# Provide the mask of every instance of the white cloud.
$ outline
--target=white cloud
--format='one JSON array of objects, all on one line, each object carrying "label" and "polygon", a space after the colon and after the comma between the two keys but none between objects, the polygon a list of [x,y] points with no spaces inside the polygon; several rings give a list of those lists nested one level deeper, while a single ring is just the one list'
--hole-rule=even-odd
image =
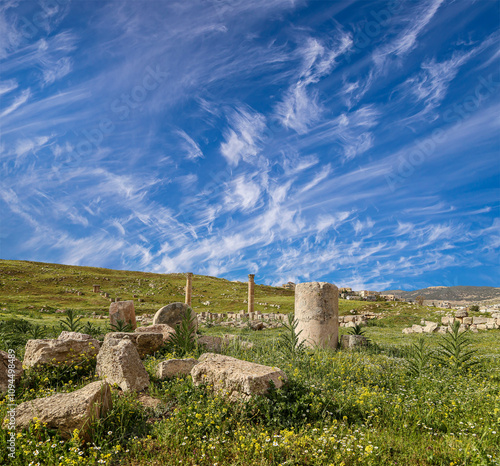
[{"label": "white cloud", "polygon": [[185,131],[181,130],[177,130],[176,133],[183,139],[183,143],[181,144],[181,148],[185,151],[186,157],[190,160],[194,160],[198,158],[203,158],[204,156],[202,151],[199,146]]},{"label": "white cloud", "polygon": [[229,118],[230,129],[226,130],[224,133],[225,142],[221,144],[220,151],[230,165],[235,167],[241,160],[251,163],[259,153],[259,146],[262,139],[265,128],[265,117],[262,115],[249,109],[239,108],[232,112]]}]

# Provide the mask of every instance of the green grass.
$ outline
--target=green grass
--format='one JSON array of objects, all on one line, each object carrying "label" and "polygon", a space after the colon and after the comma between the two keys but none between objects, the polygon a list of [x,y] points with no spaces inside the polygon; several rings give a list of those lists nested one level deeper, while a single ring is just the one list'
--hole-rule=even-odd
[{"label": "green grass", "polygon": [[[138,394],[113,391],[113,408],[105,418],[94,424],[90,443],[76,435],[65,441],[39,423],[18,434],[16,460],[8,459],[6,449],[0,449],[0,463],[18,466],[67,464],[96,465],[197,465],[202,466],[297,465],[381,465],[459,466],[500,464],[500,330],[489,330],[470,335],[472,347],[481,363],[467,372],[456,372],[445,363],[440,365],[431,356],[418,377],[408,371],[409,345],[423,338],[430,355],[438,350],[442,335],[403,335],[401,329],[422,319],[439,321],[443,310],[400,303],[371,303],[340,300],[340,314],[374,312],[381,316],[364,328],[371,345],[358,351],[339,351],[309,350],[291,360],[278,350],[278,338],[284,329],[254,330],[215,326],[200,328],[204,335],[236,334],[255,345],[250,349],[233,344],[225,350],[226,354],[242,359],[281,368],[288,375],[288,383],[281,389],[245,402],[230,401],[202,387],[194,387],[189,377],[161,381],[156,378],[156,366],[160,361],[174,356],[165,352],[147,357],[144,362],[151,379],[148,394],[162,401],[156,409],[141,406]],[[58,335],[60,314],[37,312],[41,308],[72,308],[87,316],[94,311],[107,312],[109,302],[91,292],[93,283],[101,283],[101,289],[126,299],[133,299],[133,293],[145,299],[147,306],[139,307],[139,313],[152,312],[169,302],[183,300],[184,275],[160,275],[1,260],[2,276],[0,294],[2,305],[0,336],[4,345],[13,345],[20,358],[28,335],[18,332],[7,341],[6,332],[22,319],[35,324],[48,326],[49,337]],[[16,392],[16,400],[20,402],[59,392],[72,392],[95,379],[95,360],[82,364],[26,371]],[[212,301],[211,306],[195,305],[195,309],[225,312],[245,308],[246,284],[196,275],[194,283],[195,299]],[[257,285],[256,301],[282,305],[281,312],[293,311],[293,291]],[[7,444],[7,432],[0,428],[0,445]],[[7,413],[7,403],[0,400],[0,417]],[[65,293],[66,288],[82,291],[82,296]],[[190,356],[198,357],[202,349],[195,349]],[[105,325],[105,320],[95,320],[96,325]],[[278,311],[268,306],[267,312]]]}]

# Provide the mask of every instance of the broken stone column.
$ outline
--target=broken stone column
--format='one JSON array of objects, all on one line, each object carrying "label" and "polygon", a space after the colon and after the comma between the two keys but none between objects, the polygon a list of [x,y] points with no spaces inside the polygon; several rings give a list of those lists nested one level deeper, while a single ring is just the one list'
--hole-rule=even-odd
[{"label": "broken stone column", "polygon": [[125,324],[130,324],[133,331],[137,326],[136,321],[135,310],[133,301],[116,301],[115,303],[111,303],[109,310],[110,325],[114,326],[118,326],[118,321],[121,321]]},{"label": "broken stone column", "polygon": [[193,273],[187,273],[187,278],[185,292],[185,303],[189,306],[191,306],[192,288],[192,283]]},{"label": "broken stone column", "polygon": [[99,293],[100,291],[100,285],[93,285],[93,292],[95,293]]},{"label": "broken stone column", "polygon": [[297,332],[301,332],[299,337],[308,347],[337,348],[338,342],[338,289],[335,285],[324,282],[310,282],[296,285],[295,292],[295,318],[298,321]]},{"label": "broken stone column", "polygon": [[248,285],[248,312],[249,314],[254,312],[254,279],[255,275],[253,274],[249,274],[248,277],[249,278]]}]

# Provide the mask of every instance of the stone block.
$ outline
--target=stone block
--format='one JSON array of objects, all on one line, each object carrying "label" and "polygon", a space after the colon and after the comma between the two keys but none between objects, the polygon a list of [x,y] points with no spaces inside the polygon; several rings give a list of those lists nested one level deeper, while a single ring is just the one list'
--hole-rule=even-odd
[{"label": "stone block", "polygon": [[173,359],[165,361],[160,362],[157,369],[157,374],[160,379],[181,376],[186,376],[190,374],[193,367],[198,364],[198,360],[192,358],[187,359]]},{"label": "stone block", "polygon": [[117,326],[119,321],[123,322],[125,324],[130,324],[133,331],[137,326],[136,321],[135,310],[133,301],[119,301],[110,304],[109,313],[111,326]]},{"label": "stone block", "polygon": [[245,399],[253,395],[264,394],[268,391],[272,382],[276,388],[281,388],[287,378],[284,372],[279,369],[233,358],[228,356],[210,353],[204,353],[199,359],[199,363],[193,367],[191,373],[194,385],[206,384],[212,387],[214,391],[221,391],[227,393],[231,398],[236,399],[240,398]]}]

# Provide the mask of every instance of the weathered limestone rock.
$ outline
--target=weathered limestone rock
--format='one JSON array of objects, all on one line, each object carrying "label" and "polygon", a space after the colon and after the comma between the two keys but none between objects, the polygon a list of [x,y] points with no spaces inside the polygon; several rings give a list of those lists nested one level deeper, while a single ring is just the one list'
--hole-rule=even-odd
[{"label": "weathered limestone rock", "polygon": [[154,325],[146,326],[136,328],[135,331],[137,333],[157,333],[162,335],[163,341],[165,344],[169,340],[171,335],[175,332],[173,328],[166,324],[158,324]]},{"label": "weathered limestone rock", "polygon": [[468,317],[468,313],[467,310],[457,310],[455,313],[455,317],[460,318]]},{"label": "weathered limestone rock", "polygon": [[281,388],[287,379],[286,374],[280,369],[240,360],[227,356],[211,353],[205,353],[200,356],[198,364],[194,366],[191,372],[194,385],[207,384],[213,386],[214,391],[223,391],[228,393],[232,399],[243,398],[247,398],[253,395],[266,393],[270,387],[270,383],[273,382],[276,388]]},{"label": "weathered limestone rock", "polygon": [[437,330],[439,326],[437,323],[433,322],[426,322],[425,328],[424,326],[423,328],[423,332],[426,333],[433,333]]},{"label": "weathered limestone rock", "polygon": [[351,349],[355,347],[362,346],[366,346],[368,342],[367,338],[361,335],[342,335],[341,338],[341,348],[344,349]]},{"label": "weathered limestone rock", "polygon": [[[10,376],[13,376],[14,384],[18,383],[23,373],[22,364],[15,356],[14,353],[8,353],[0,350],[0,397],[8,392]],[[10,394],[14,396],[14,392]]]},{"label": "weathered limestone rock", "polygon": [[135,310],[133,301],[119,301],[117,302],[112,302],[109,309],[110,325],[114,326],[118,325],[118,321],[121,321],[126,324],[130,324],[133,330],[137,327],[136,322]]},{"label": "weathered limestone rock", "polygon": [[109,339],[124,340],[130,340],[136,348],[139,354],[140,358],[144,358],[146,355],[151,354],[159,350],[164,344],[163,335],[160,333],[150,333],[142,332],[144,333],[121,332],[113,332],[106,334],[104,342]]},{"label": "weathered limestone rock", "polygon": [[478,324],[486,324],[487,322],[487,318],[483,317],[479,317],[475,316],[473,318],[473,323],[477,325]]},{"label": "weathered limestone rock", "polygon": [[413,333],[413,332],[412,328],[408,327],[409,328],[404,328],[402,331],[403,334],[409,334]]},{"label": "weathered limestone rock", "polygon": [[83,361],[97,355],[99,351],[100,345],[98,340],[92,338],[88,339],[69,339],[68,335],[63,335],[63,339],[49,339],[29,340],[26,344],[23,365],[27,367],[32,367],[38,365],[46,364],[71,363]]},{"label": "weathered limestone rock", "polygon": [[198,360],[192,358],[187,359],[173,359],[165,361],[160,362],[157,369],[157,376],[161,379],[178,376],[182,376],[189,375],[193,367],[198,364]]},{"label": "weathered limestone rock", "polygon": [[139,391],[143,390],[149,386],[149,377],[141,360],[138,352],[132,341],[125,339],[106,338],[97,357],[96,373],[110,384],[116,384],[124,391],[135,390]]},{"label": "weathered limestone rock", "polygon": [[311,282],[296,285],[295,292],[295,317],[298,321],[297,332],[301,332],[300,338],[308,347],[336,348],[338,344],[338,288],[333,284],[322,282]]},{"label": "weathered limestone rock", "polygon": [[444,325],[452,324],[454,320],[454,318],[449,316],[443,316],[441,319],[441,323]]},{"label": "weathered limestone rock", "polygon": [[87,334],[80,333],[78,332],[62,331],[60,335],[59,335],[57,339],[60,340],[75,340],[86,341],[91,340],[94,338],[93,337]]},{"label": "weathered limestone rock", "polygon": [[470,325],[473,323],[473,318],[471,317],[464,317],[463,320],[463,324]]},{"label": "weathered limestone rock", "polygon": [[412,329],[412,333],[423,333],[423,327],[419,326],[421,325],[413,324],[411,328]]},{"label": "weathered limestone rock", "polygon": [[79,430],[84,438],[88,426],[91,421],[100,418],[112,407],[111,390],[107,382],[97,381],[71,393],[64,393],[36,399],[22,403],[16,407],[16,428],[26,428],[35,417],[42,423],[47,423],[48,428],[57,429],[63,438],[70,438],[75,428]]},{"label": "weathered limestone rock", "polygon": [[199,345],[203,345],[205,349],[211,352],[220,352],[223,346],[227,344],[228,340],[215,336],[210,336],[205,335],[197,337],[197,341]]},{"label": "weathered limestone rock", "polygon": [[[171,326],[169,327],[175,328],[176,325],[181,323],[183,318],[184,317],[189,306],[184,303],[176,302],[178,303],[172,303],[168,305],[163,307],[157,311],[153,319],[153,325],[161,324],[165,324]],[[196,330],[198,327],[198,321],[196,315],[196,313],[192,312],[193,320],[193,324]]]}]

